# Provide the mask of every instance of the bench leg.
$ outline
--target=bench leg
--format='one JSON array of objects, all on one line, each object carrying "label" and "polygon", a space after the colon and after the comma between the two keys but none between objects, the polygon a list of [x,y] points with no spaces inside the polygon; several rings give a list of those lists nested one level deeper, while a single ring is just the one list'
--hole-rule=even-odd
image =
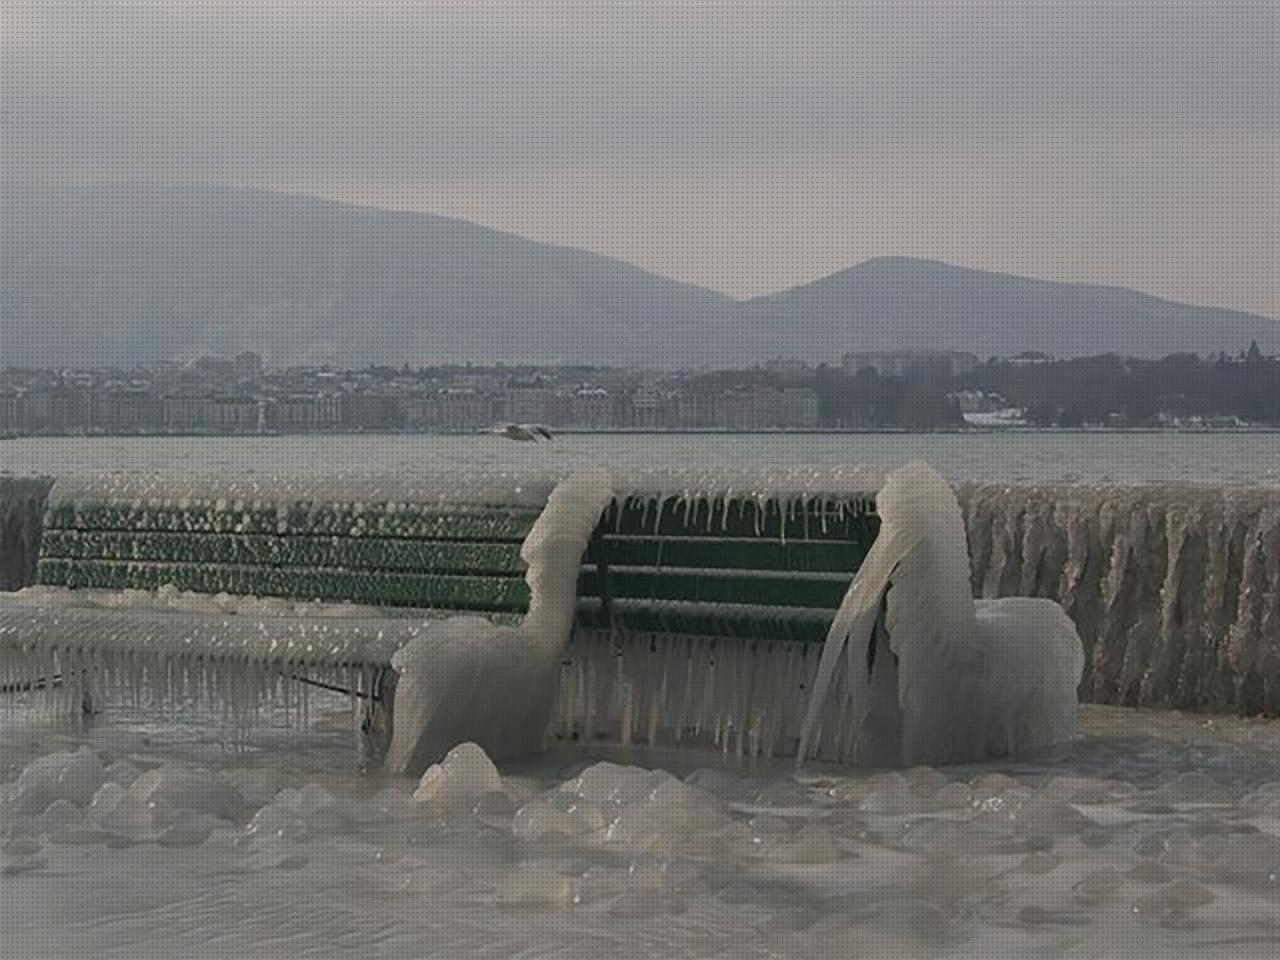
[{"label": "bench leg", "polygon": [[78,680],[79,690],[80,710],[77,720],[82,727],[90,726],[99,712],[99,708],[95,700],[93,689],[88,676],[84,675]]},{"label": "bench leg", "polygon": [[397,675],[393,669],[385,669],[376,676],[370,696],[363,703],[360,727],[359,747],[361,764],[367,767],[381,765],[391,742],[393,717],[393,707]]}]

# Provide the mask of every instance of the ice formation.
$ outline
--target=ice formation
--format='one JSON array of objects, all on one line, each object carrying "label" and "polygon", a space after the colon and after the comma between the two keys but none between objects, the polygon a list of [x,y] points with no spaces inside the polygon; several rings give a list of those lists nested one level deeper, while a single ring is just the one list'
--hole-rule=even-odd
[{"label": "ice formation", "polygon": [[[1280,711],[1280,591],[1280,490],[1179,485],[987,484],[958,486],[970,546],[973,593],[984,600],[1019,594],[1061,602],[1080,632],[1087,653],[1081,695],[1088,700],[1215,710]],[[274,701],[304,719],[313,689],[293,684],[279,663],[304,665],[308,679],[353,691],[353,715],[367,703],[392,652],[433,626],[420,611],[175,591],[69,591],[39,586],[4,598],[0,607],[1,685],[75,712],[90,698],[182,706],[197,700],[224,703],[233,728],[252,724],[261,705]],[[821,650],[812,645],[758,640],[738,650],[711,637],[578,630],[561,676],[552,732],[567,737],[603,735],[628,742],[652,740],[662,728],[742,755],[794,753]],[[444,471],[416,479],[353,475],[333,478],[147,478],[118,475],[57,481],[0,478],[0,573],[12,587],[30,580],[46,497],[60,509],[100,503],[140,511],[203,506],[210,525],[262,508],[333,505],[387,509],[424,503],[498,503],[542,507],[558,475]],[[692,524],[728,519],[725,503],[758,504],[757,517],[783,514],[817,524],[870,501],[881,481],[865,471],[652,469],[610,475],[617,502],[628,510],[679,511]],[[871,691],[878,696],[895,687],[882,661]],[[974,614],[995,626],[1006,621],[979,603]],[[96,612],[128,608],[130,627]],[[829,611],[793,609],[791,617],[830,617]],[[513,641],[510,633],[492,629],[491,645]],[[894,712],[871,711],[867,730]],[[822,753],[844,751],[827,736]]]},{"label": "ice formation", "polygon": [[31,582],[35,572],[43,516],[48,495],[53,482],[51,478],[0,476],[0,591],[15,590]]},{"label": "ice formation", "polygon": [[1081,696],[1095,702],[1224,711],[1280,713],[1280,490],[1189,485],[964,484],[957,490],[966,513],[976,595],[987,598],[1021,594],[1060,601],[1078,627],[1088,653]]},{"label": "ice formation", "polygon": [[[263,705],[274,702],[301,719],[307,716],[311,685],[319,684],[350,691],[354,713],[361,700],[371,696],[393,652],[423,631],[424,623],[406,618],[347,616],[245,616],[229,612],[219,617],[172,607],[165,597],[134,591],[118,603],[132,602],[127,619],[70,591],[33,588],[8,597],[0,607],[0,685],[10,692],[28,690],[54,712],[73,713],[96,700],[168,708],[194,702],[221,704],[232,727],[250,727]],[[305,676],[309,684],[293,684],[294,676]]]},{"label": "ice formation", "polygon": [[208,475],[161,476],[111,473],[58,478],[49,494],[50,507],[104,504],[138,509],[172,507],[192,510],[203,506],[219,512],[298,504],[364,505],[369,504],[496,504],[541,507],[555,482],[556,476],[503,470],[480,471],[439,469],[427,475],[360,473],[309,476],[279,475],[257,477]]},{"label": "ice formation", "polygon": [[738,757],[768,757],[793,753],[805,706],[804,694],[816,669],[819,651],[811,644],[769,639],[721,640],[713,636],[634,633],[616,630],[578,630],[563,666],[552,730],[561,739],[590,741],[601,738],[621,743],[672,743],[704,746]]},{"label": "ice formation", "polygon": [[606,471],[579,471],[557,485],[521,549],[531,594],[529,612],[519,626],[496,625],[481,617],[454,617],[429,626],[395,653],[391,663],[397,674],[392,737],[386,760],[389,769],[403,773],[420,770],[460,742],[473,741],[497,760],[540,750],[551,712],[560,660],[568,643],[577,605],[577,579],[586,545],[612,495]]},{"label": "ice formation", "polygon": [[473,743],[467,742],[454,747],[440,762],[429,767],[422,776],[412,798],[415,802],[429,804],[445,814],[468,813],[490,794],[504,793],[503,784],[497,768],[482,748]]},{"label": "ice formation", "polygon": [[414,802],[408,781],[394,780],[375,793],[336,741],[297,750],[295,736],[250,753],[212,750],[194,762],[203,735],[151,716],[114,733],[34,731],[0,740],[0,886],[7,956],[327,955],[339,949],[375,959],[416,954],[531,956],[624,955],[841,956],[862,951],[874,956],[1262,956],[1277,937],[1276,890],[1280,869],[1280,760],[1274,723],[1221,718],[1213,727],[1180,715],[1087,707],[1087,732],[1050,770],[1040,763],[870,773],[853,769],[796,776],[788,764],[701,768],[685,775],[609,761],[577,764],[551,757],[499,782],[486,756],[473,746],[443,781],[457,787],[458,803]]},{"label": "ice formation", "polygon": [[1071,621],[1056,602],[1022,598],[974,603],[963,518],[951,486],[924,463],[912,463],[891,474],[876,500],[882,527],[832,624],[810,695],[800,742],[799,757],[838,754],[842,759],[875,763],[955,763],[1023,753],[1066,739],[1074,729],[1077,689],[1084,663],[1081,642]]},{"label": "ice formation", "polygon": [[[51,834],[54,842],[68,844],[155,841],[167,847],[190,846],[203,842],[217,825],[227,826],[247,813],[245,800],[227,779],[209,770],[172,760],[141,773],[120,762],[105,766],[100,756],[86,745],[77,750],[49,754],[32,761],[8,789],[0,788],[0,808],[7,807],[27,829]],[[14,828],[14,822],[2,824],[7,832]]]}]

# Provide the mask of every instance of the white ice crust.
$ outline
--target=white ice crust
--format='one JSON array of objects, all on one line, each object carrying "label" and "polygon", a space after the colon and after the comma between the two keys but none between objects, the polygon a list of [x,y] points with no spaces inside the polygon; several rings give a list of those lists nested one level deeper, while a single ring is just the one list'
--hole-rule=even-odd
[{"label": "white ice crust", "polygon": [[392,665],[399,675],[395,697],[393,733],[386,763],[393,772],[415,772],[441,757],[456,744],[467,740],[478,745],[496,760],[539,751],[550,718],[559,662],[568,643],[576,608],[576,586],[582,558],[589,539],[613,494],[606,471],[576,472],[556,487],[521,549],[531,593],[529,613],[518,627],[496,625],[479,616],[455,617],[430,626],[394,654]]},{"label": "white ice crust", "polygon": [[859,762],[905,764],[968,762],[996,756],[1023,754],[1068,738],[1074,729],[1078,687],[1084,664],[1083,648],[1075,627],[1060,606],[1052,601],[1023,598],[973,602],[964,521],[949,484],[926,464],[916,461],[892,473],[876,499],[882,526],[830,629],[802,728],[800,758],[819,752],[821,738],[841,740],[843,758]]}]

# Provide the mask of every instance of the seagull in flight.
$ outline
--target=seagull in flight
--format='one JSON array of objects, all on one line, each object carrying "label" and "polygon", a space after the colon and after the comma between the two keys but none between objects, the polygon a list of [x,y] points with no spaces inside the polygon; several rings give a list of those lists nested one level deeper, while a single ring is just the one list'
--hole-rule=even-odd
[{"label": "seagull in flight", "polygon": [[494,428],[494,433],[512,440],[536,442],[540,439],[553,440],[555,435],[545,426],[540,424],[520,424],[508,423]]}]

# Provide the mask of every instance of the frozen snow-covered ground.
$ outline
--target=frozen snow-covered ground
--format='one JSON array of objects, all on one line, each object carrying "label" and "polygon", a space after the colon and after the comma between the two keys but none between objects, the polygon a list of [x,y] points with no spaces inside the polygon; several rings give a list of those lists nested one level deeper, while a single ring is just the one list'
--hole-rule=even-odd
[{"label": "frozen snow-covered ground", "polygon": [[0,724],[0,902],[7,956],[64,956],[488,956],[1266,956],[1280,951],[1280,724],[1085,707],[1078,741],[1043,762],[883,773],[819,768],[797,778],[785,765],[743,766],[707,754],[557,750],[530,764],[502,767],[500,781],[473,750],[431,775],[415,801],[416,780],[356,770],[343,702],[303,732],[264,725],[240,748],[219,743],[215,717],[166,720],[119,712],[81,732],[14,710]]}]

